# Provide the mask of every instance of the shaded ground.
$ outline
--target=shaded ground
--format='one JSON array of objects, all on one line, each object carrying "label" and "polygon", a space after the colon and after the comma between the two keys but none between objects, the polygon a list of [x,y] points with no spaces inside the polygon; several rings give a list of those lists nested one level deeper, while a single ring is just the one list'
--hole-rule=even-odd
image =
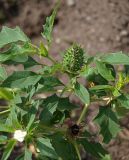
[{"label": "shaded ground", "polygon": [[[59,59],[59,53],[67,48],[71,43],[76,42],[80,43],[85,48],[88,53],[93,55],[100,52],[103,53],[119,51],[121,50],[125,52],[129,51],[129,0],[67,0],[62,0],[62,4],[58,13],[54,29],[54,40],[52,46],[51,53]],[[45,17],[49,15],[51,12],[55,2],[55,0],[9,0],[0,0],[0,29],[2,25],[7,25],[13,27],[17,25],[21,27],[25,32],[28,36],[32,38],[34,43],[36,43],[40,40],[42,40],[40,33],[42,30],[42,25],[45,21]],[[129,144],[128,139],[123,140],[123,139],[120,135],[117,140],[112,142],[109,147],[109,151],[113,156],[113,160],[129,160]],[[129,120],[128,116],[124,121],[125,125],[128,131],[127,125]],[[123,133],[127,137],[127,133]]]}]

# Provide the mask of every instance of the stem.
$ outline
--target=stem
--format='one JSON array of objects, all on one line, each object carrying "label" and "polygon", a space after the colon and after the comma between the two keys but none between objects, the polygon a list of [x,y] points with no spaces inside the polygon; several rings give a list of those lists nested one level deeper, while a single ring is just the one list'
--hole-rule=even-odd
[{"label": "stem", "polygon": [[35,45],[31,43],[29,43],[31,46],[38,50],[40,49]]},{"label": "stem", "polygon": [[60,93],[60,97],[62,97],[64,93],[67,89],[66,85],[64,88]]},{"label": "stem", "polygon": [[55,65],[56,62],[52,57],[48,55],[47,58],[53,62]]},{"label": "stem", "polygon": [[76,152],[78,156],[78,159],[81,160],[81,157],[80,152],[78,147],[78,143],[77,145],[76,141],[74,141],[73,144],[75,148]]},{"label": "stem", "polygon": [[0,115],[2,115],[2,114],[10,112],[10,109],[0,112]]},{"label": "stem", "polygon": [[77,122],[77,125],[79,125],[83,119],[87,111],[88,107],[88,105],[86,103],[79,118]]},{"label": "stem", "polygon": [[113,99],[114,101],[115,97],[102,97],[100,98],[94,98],[96,99],[92,98],[91,97],[91,102],[96,102],[100,104],[101,102],[105,102],[107,106]]}]

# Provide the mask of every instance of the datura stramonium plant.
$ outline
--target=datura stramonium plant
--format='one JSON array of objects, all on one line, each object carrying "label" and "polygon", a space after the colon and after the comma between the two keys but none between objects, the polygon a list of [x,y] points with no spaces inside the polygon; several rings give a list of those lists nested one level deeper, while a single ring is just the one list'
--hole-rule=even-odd
[{"label": "datura stramonium plant", "polygon": [[[119,120],[129,112],[129,91],[125,89],[129,82],[129,56],[120,52],[101,55],[96,54],[95,56],[87,55],[82,47],[75,43],[65,51],[62,60],[58,61],[49,53],[52,40],[52,32],[59,3],[58,2],[50,17],[47,17],[45,25],[43,27],[42,35],[44,39],[37,45],[33,44],[29,38],[23,33],[19,27],[12,29],[7,27],[3,27],[0,33],[0,99],[7,101],[6,105],[0,104],[0,156],[1,160],[8,160],[15,146],[21,147],[17,160],[82,160],[81,156],[83,151],[93,156],[97,160],[111,160],[111,157],[105,149],[105,144],[108,144],[112,139],[116,137],[121,128]],[[99,107],[94,107],[96,115],[93,114],[92,123],[93,124],[98,126],[95,132],[91,132],[88,122],[86,121],[91,106],[97,103]],[[16,67],[16,71],[10,73],[6,71],[13,65]],[[123,65],[123,70],[119,71],[116,69],[118,65]],[[62,81],[62,77],[67,76],[67,82]],[[76,98],[79,103],[73,102],[73,97]],[[40,61],[34,58],[34,55],[40,59]],[[87,84],[85,86],[81,80]],[[19,65],[22,66],[18,71]],[[48,65],[48,61],[52,62]],[[18,144],[22,142],[22,146]]]}]

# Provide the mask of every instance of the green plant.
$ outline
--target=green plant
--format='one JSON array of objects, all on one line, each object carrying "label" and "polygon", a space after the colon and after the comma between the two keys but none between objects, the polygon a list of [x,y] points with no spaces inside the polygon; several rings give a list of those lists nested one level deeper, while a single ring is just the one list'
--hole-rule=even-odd
[{"label": "green plant", "polygon": [[[38,47],[30,42],[30,40],[18,27],[11,29],[5,26],[0,33],[0,46],[1,50],[0,59],[0,98],[7,101],[7,105],[4,106],[0,105],[0,140],[1,152],[3,152],[1,160],[5,160],[8,159],[13,149],[18,143],[22,143],[23,153],[16,158],[16,160],[32,160],[32,149],[29,148],[33,146],[33,154],[36,159],[42,160],[81,160],[80,152],[82,148],[97,159],[110,160],[111,158],[108,153],[104,148],[103,145],[109,143],[111,139],[115,138],[117,134],[120,130],[119,119],[129,112],[129,96],[128,91],[124,89],[129,82],[129,56],[122,53],[122,52],[106,54],[107,55],[97,55],[94,57],[87,55],[82,47],[77,44],[73,44],[69,49],[65,51],[61,62],[59,62],[52,57],[49,53],[49,49],[51,45],[52,37],[52,32],[54,21],[59,4],[58,2],[51,16],[46,19],[46,23],[43,27],[44,29],[42,35],[46,40],[46,46],[42,41]],[[99,111],[97,115],[93,120],[99,127],[98,133],[94,134],[89,132],[88,126],[85,122],[85,118],[87,115],[87,111],[93,101],[99,103]],[[71,95],[75,95],[81,102],[84,106],[80,114],[77,114],[76,117],[72,118],[72,113],[81,108],[79,105],[73,103],[69,98]],[[34,59],[32,55],[36,55],[43,59],[48,59],[52,62],[51,66],[39,62]],[[7,74],[6,70],[11,65],[22,66],[21,70]],[[63,83],[57,73],[63,75],[67,75],[69,79],[67,84]],[[89,85],[85,86],[79,82],[79,78],[84,78]],[[114,65],[123,65],[123,70],[119,71],[114,68]],[[93,137],[96,140],[98,136],[101,137],[99,141],[93,141]],[[48,96],[44,97],[38,95],[48,95]]]}]

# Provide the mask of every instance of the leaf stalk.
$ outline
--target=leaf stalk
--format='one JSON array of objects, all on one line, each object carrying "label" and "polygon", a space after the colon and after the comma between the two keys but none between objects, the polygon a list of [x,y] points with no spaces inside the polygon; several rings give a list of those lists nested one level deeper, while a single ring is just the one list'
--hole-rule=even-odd
[{"label": "leaf stalk", "polygon": [[85,105],[78,120],[77,123],[77,125],[79,125],[83,119],[86,113],[88,108],[88,104],[85,104]]},{"label": "leaf stalk", "polygon": [[0,112],[0,115],[10,112],[10,109],[3,111]]},{"label": "leaf stalk", "polygon": [[74,140],[73,144],[75,148],[76,152],[78,156],[78,159],[81,160],[81,156],[80,153],[77,142],[75,141]]}]

